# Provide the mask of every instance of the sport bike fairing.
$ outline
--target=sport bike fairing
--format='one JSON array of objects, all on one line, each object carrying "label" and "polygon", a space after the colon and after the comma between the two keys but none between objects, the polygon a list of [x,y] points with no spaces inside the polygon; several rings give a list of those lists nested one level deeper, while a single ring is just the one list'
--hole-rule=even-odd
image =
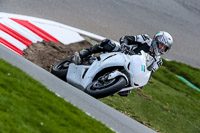
[{"label": "sport bike fairing", "polygon": [[128,83],[129,81],[131,85],[134,88],[140,87],[146,85],[150,77],[151,73],[151,72],[147,70],[146,63],[146,58],[147,54],[146,53],[142,51],[140,55],[128,55],[120,52],[116,52],[106,53],[100,55],[100,60],[95,60],[92,64],[91,66],[83,65],[76,65],[73,63],[72,62],[69,66],[67,77],[67,82],[68,82],[79,88],[84,90],[91,82],[92,84],[93,79],[96,75],[97,73],[106,68],[110,67],[121,66],[125,68],[125,69],[129,74],[130,75]]}]

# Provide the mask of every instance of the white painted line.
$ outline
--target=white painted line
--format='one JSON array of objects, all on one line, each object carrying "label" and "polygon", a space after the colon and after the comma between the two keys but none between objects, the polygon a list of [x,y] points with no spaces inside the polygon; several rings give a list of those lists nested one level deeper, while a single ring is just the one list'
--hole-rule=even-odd
[{"label": "white painted line", "polygon": [[106,38],[86,31],[76,28],[66,25],[56,22],[49,20],[47,20],[39,18],[32,17],[23,15],[12,14],[8,13],[0,12],[0,18],[4,18],[8,17],[21,19],[26,20],[28,20],[34,22],[46,24],[56,26],[62,28],[68,29],[69,30],[74,31],[81,34],[91,37],[95,39],[102,40]]},{"label": "white painted line", "polygon": [[1,45],[7,48],[13,52],[21,56],[21,55],[12,49],[8,47],[0,42],[0,46]]},{"label": "white painted line", "polygon": [[18,48],[23,51],[23,50],[27,48],[27,46],[22,43],[11,36],[4,32],[0,30],[0,36],[5,39],[5,40],[9,42]]},{"label": "white painted line", "polygon": [[81,34],[78,34],[78,33],[65,28],[60,27],[52,25],[41,23],[36,22],[32,21],[28,21],[37,26],[51,35],[61,42],[66,45],[67,44],[78,42],[85,40],[84,38],[79,35]]},{"label": "white painted line", "polygon": [[17,32],[28,39],[34,43],[36,43],[38,41],[42,42],[40,41],[44,40],[37,35],[25,27],[19,24],[8,18],[2,18],[4,19],[0,19],[0,23],[1,23],[16,31]]}]

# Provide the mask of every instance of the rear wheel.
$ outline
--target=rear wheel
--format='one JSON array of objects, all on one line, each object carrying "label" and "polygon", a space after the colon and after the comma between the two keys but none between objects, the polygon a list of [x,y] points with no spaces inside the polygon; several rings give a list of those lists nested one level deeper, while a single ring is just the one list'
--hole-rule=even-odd
[{"label": "rear wheel", "polygon": [[51,72],[53,74],[61,79],[66,81],[66,76],[68,69],[69,65],[71,62],[71,58],[66,58],[62,60],[55,64],[52,69]]},{"label": "rear wheel", "polygon": [[119,91],[127,85],[127,82],[125,78],[121,76],[113,78],[113,79],[108,80],[107,77],[108,74],[106,74],[100,77],[96,80],[91,83],[86,89],[85,92],[92,96],[96,98],[100,98],[104,97],[109,96]]}]

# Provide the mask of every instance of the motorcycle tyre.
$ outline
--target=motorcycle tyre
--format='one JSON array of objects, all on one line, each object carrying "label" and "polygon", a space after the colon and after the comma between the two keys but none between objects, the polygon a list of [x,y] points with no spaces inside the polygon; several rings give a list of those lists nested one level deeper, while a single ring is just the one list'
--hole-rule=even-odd
[{"label": "motorcycle tyre", "polygon": [[113,94],[119,91],[127,85],[127,82],[125,78],[121,76],[119,77],[115,77],[118,79],[110,86],[109,86],[106,88],[98,90],[92,90],[91,88],[96,81],[92,82],[85,90],[85,92],[93,97],[97,98],[101,98],[112,95]]}]

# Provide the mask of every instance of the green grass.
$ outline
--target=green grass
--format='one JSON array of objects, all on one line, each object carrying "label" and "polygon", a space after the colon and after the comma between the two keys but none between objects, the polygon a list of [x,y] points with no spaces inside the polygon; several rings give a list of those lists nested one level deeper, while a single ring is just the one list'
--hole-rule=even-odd
[{"label": "green grass", "polygon": [[164,60],[164,64],[167,69],[168,70],[176,74],[185,78],[191,82],[192,83],[199,88],[200,88],[200,69],[191,67],[191,66],[181,63],[182,62],[168,61]]},{"label": "green grass", "polygon": [[199,92],[188,86],[182,81],[176,77],[176,73],[177,74],[182,76],[199,87],[200,79],[200,70],[184,64],[172,61],[170,62],[164,61],[164,65],[157,71],[153,75],[153,76],[147,85],[141,90],[132,90],[132,93],[127,97],[121,97],[117,95],[101,99],[101,101],[122,112],[157,131],[164,133],[200,133],[200,92]]},{"label": "green grass", "polygon": [[0,59],[0,133],[92,133],[113,132],[101,123],[90,117],[80,110],[71,104],[66,102],[61,98],[57,97],[54,93],[51,92],[38,82],[30,77],[25,73],[15,67]]}]

